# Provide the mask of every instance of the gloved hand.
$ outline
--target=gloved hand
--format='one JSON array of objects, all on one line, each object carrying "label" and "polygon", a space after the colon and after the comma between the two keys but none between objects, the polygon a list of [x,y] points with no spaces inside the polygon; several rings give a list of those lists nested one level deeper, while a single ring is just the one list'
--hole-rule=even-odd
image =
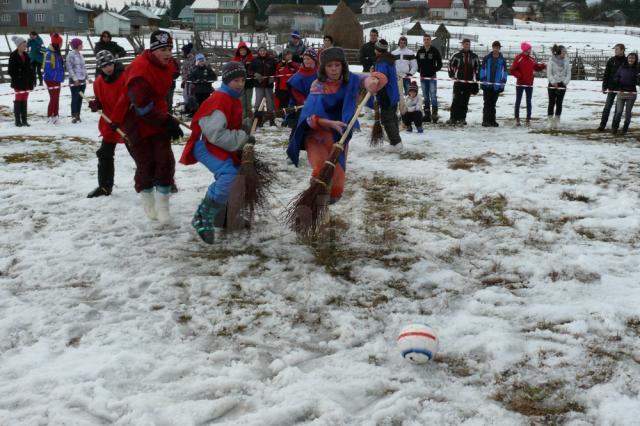
[{"label": "gloved hand", "polygon": [[254,74],[254,78],[258,83],[262,83],[263,79],[263,78],[262,74],[256,73]]},{"label": "gloved hand", "polygon": [[97,111],[102,109],[102,107],[100,102],[98,99],[94,99],[90,101],[89,100],[88,105],[89,107],[92,112],[97,112]]},{"label": "gloved hand", "polygon": [[116,123],[113,122],[109,124],[109,127],[112,131],[117,132],[117,130],[121,127]]},{"label": "gloved hand", "polygon": [[169,117],[164,126],[167,130],[167,134],[169,135],[171,140],[177,140],[181,138],[184,134],[182,130],[178,121],[174,117]]}]

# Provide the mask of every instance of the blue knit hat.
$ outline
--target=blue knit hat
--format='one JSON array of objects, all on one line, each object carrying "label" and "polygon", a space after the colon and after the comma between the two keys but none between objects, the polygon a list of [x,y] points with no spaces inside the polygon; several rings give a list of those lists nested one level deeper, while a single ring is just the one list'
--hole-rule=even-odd
[{"label": "blue knit hat", "polygon": [[294,31],[291,33],[291,37],[299,39],[301,39],[300,33],[298,31]]},{"label": "blue knit hat", "polygon": [[202,61],[206,61],[206,57],[205,56],[203,53],[197,53],[195,56],[196,63],[197,62]]}]

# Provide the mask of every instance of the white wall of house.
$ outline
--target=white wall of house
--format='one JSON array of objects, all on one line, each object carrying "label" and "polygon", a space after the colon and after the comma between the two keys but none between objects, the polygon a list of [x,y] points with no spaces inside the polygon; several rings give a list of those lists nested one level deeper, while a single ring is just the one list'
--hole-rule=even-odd
[{"label": "white wall of house", "polygon": [[96,34],[99,34],[106,30],[110,32],[113,36],[120,35],[131,35],[131,28],[130,21],[119,19],[107,13],[103,12],[95,18],[94,22],[94,26]]}]

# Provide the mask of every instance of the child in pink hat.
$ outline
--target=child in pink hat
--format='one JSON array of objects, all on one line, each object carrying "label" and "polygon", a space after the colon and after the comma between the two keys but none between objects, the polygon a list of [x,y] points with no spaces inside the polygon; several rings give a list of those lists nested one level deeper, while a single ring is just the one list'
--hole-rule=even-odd
[{"label": "child in pink hat", "polygon": [[525,41],[521,43],[522,53],[516,56],[511,67],[511,74],[517,78],[516,96],[515,111],[516,125],[520,126],[519,111],[523,93],[526,93],[526,98],[527,116],[526,121],[527,125],[530,123],[532,108],[531,100],[533,91],[534,71],[541,71],[545,69],[546,65],[542,63],[538,63],[531,55],[532,47],[530,43]]}]

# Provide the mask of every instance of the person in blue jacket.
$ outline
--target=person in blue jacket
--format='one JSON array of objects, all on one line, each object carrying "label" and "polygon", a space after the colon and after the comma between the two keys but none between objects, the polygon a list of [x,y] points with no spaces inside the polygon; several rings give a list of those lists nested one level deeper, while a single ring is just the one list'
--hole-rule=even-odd
[{"label": "person in blue jacket", "polygon": [[374,65],[374,71],[384,74],[390,83],[385,86],[385,90],[381,90],[376,96],[380,110],[380,120],[390,141],[392,147],[398,150],[402,150],[402,142],[399,131],[399,122],[397,113],[398,105],[400,101],[400,94],[398,84],[392,84],[397,81],[397,76],[394,56],[389,53],[389,46],[386,40],[380,38],[375,45],[376,61]]},{"label": "person in blue jacket", "polygon": [[51,34],[51,43],[46,54],[44,66],[44,81],[47,86],[50,98],[47,113],[48,123],[54,124],[58,124],[59,108],[59,101],[61,86],[64,80],[65,73],[61,50],[63,43],[63,39],[56,33]]},{"label": "person in blue jacket", "polygon": [[480,83],[483,90],[484,105],[483,106],[483,116],[482,127],[498,127],[499,125],[496,120],[496,105],[498,97],[504,90],[505,85],[508,76],[506,60],[500,52],[501,46],[500,41],[494,41],[492,45],[492,52],[484,57],[482,63],[479,74],[480,78]]}]

